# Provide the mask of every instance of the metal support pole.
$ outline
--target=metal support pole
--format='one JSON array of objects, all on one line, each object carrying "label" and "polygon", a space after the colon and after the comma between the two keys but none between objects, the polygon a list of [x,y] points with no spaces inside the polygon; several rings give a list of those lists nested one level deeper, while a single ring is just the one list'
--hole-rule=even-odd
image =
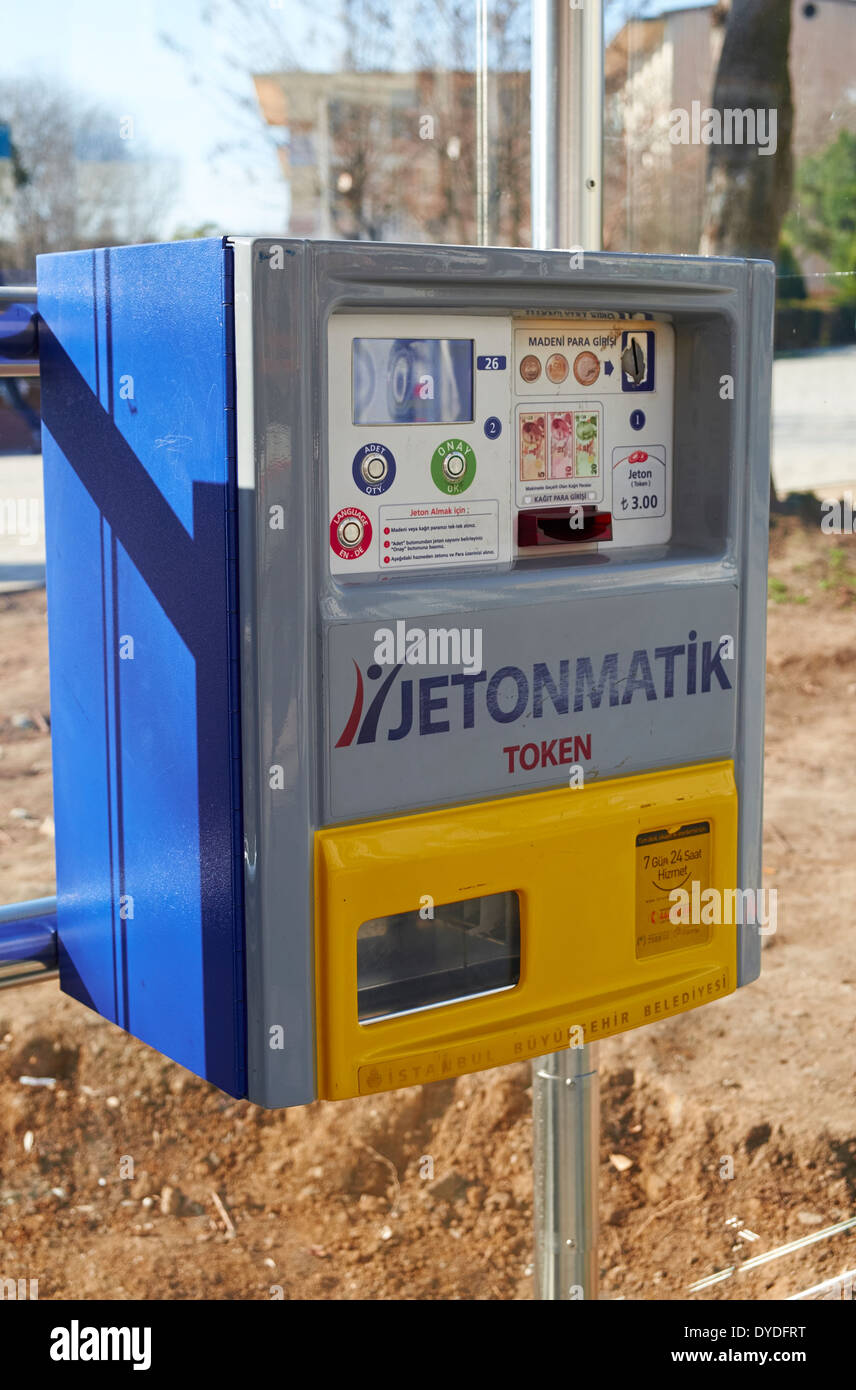
[{"label": "metal support pole", "polygon": [[560,12],[565,8],[553,0],[532,0],[530,101],[531,109],[531,202],[532,246],[546,250],[559,245],[558,123],[559,119],[558,85],[558,36],[561,26]]},{"label": "metal support pole", "polygon": [[533,247],[546,249],[580,246],[588,250],[602,250],[603,118],[604,96],[604,41],[602,0],[584,0],[577,9],[567,0],[532,0],[531,71],[531,186]]},{"label": "metal support pole", "polygon": [[583,1046],[547,1056],[533,1064],[534,1215],[536,1242],[535,1277],[537,1299],[556,1301],[597,1298],[598,1285],[599,1084],[594,1046]]},{"label": "metal support pole", "polygon": [[[578,247],[597,251],[602,247],[603,0],[585,0],[580,8],[572,8],[567,0],[532,0],[531,139],[532,236],[534,248]],[[598,1291],[597,1217],[599,1153],[599,1097],[595,1046],[564,1050],[533,1063],[533,1147],[536,1298],[548,1300],[594,1299]]]},{"label": "metal support pole", "polygon": [[489,218],[490,196],[488,94],[488,0],[476,0],[476,210],[477,244],[485,246],[490,244],[490,231]]}]

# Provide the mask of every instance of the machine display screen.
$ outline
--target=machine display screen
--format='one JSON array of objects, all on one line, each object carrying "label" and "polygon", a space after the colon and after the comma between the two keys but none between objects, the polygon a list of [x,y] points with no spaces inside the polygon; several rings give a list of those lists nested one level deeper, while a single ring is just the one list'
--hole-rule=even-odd
[{"label": "machine display screen", "polygon": [[354,425],[397,424],[453,424],[471,421],[473,417],[473,339],[455,339],[355,338],[353,342],[353,419]]}]

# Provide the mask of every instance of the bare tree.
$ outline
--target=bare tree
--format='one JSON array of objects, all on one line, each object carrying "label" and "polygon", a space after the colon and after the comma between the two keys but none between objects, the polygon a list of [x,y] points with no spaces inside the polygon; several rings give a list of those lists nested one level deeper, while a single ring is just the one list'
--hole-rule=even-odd
[{"label": "bare tree", "polygon": [[0,83],[0,122],[9,126],[16,155],[16,177],[0,198],[0,246],[4,263],[19,271],[33,271],[36,256],[42,252],[153,240],[173,195],[174,171],[167,162],[148,159],[129,128],[120,128],[120,119],[111,112],[51,83],[49,88],[30,78]]},{"label": "bare tree", "polygon": [[[381,93],[367,82],[325,102],[330,113],[329,199],[333,225],[340,236],[355,239],[382,240],[386,228],[401,206],[402,179],[406,179],[408,155],[406,135],[403,149],[398,127],[406,131],[416,123],[416,92],[404,93],[404,103],[383,102]],[[343,0],[341,18],[343,45],[341,60],[342,72],[367,75],[389,73],[395,45],[394,6],[385,0]]]},{"label": "bare tree", "polygon": [[[245,171],[251,175],[259,160],[259,135],[266,138],[268,151],[276,146],[275,135],[260,117],[258,100],[248,75],[274,71],[285,72],[297,69],[297,61],[289,34],[296,17],[303,19],[314,14],[323,21],[323,6],[313,8],[313,0],[229,0],[203,0],[199,12],[201,21],[217,38],[216,61],[207,56],[201,69],[198,51],[177,37],[167,24],[157,32],[160,43],[184,62],[191,84],[217,107],[229,106],[231,130],[228,141],[211,146],[212,161],[225,154],[239,156],[245,163]],[[269,168],[265,162],[263,178]],[[310,26],[310,38],[315,38]]]},{"label": "bare tree", "polygon": [[[432,145],[434,171],[427,187],[436,189],[433,217],[425,205],[426,188],[419,190],[426,229],[437,241],[473,242],[476,235],[475,199],[477,182],[475,8],[471,0],[423,0],[417,51],[427,105],[436,123],[439,137]],[[529,241],[530,100],[529,95],[529,0],[495,0],[488,12],[489,73],[488,78],[488,221],[491,242],[519,245]]]},{"label": "bare tree", "polygon": [[[248,75],[279,84],[283,102],[276,102],[291,145],[281,162],[298,174],[302,197],[316,199],[322,225],[343,238],[378,239],[392,236],[463,242],[475,240],[475,10],[472,0],[415,0],[406,14],[391,0],[342,0],[334,17],[326,7],[316,9],[315,30],[311,30],[312,0],[285,0],[292,22],[280,5],[259,6],[254,0],[208,0],[204,17],[230,50],[230,72],[211,78],[239,115],[236,144],[249,139],[253,122],[264,123],[246,81]],[[529,189],[528,0],[495,0],[490,12],[491,76],[491,239],[518,243],[527,238]],[[296,13],[300,19],[306,51],[324,56],[323,71],[306,72],[299,64],[292,35]],[[179,52],[176,40],[166,33],[163,41]],[[307,179],[307,157],[313,159],[313,180]],[[296,146],[300,154],[299,172],[293,161]]]}]

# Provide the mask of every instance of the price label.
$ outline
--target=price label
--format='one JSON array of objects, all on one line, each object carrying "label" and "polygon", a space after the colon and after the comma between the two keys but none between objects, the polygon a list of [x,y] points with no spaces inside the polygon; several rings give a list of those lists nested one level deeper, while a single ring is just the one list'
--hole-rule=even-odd
[{"label": "price label", "polygon": [[664,516],[666,506],[666,481],[665,448],[661,446],[651,446],[645,449],[616,448],[613,452],[613,513],[617,519],[640,519]]}]

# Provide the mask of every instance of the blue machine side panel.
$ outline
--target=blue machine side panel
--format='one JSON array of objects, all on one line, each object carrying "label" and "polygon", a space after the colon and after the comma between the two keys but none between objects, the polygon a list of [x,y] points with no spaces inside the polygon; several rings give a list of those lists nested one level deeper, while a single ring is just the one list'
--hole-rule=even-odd
[{"label": "blue machine side panel", "polygon": [[235,493],[230,251],[214,239],[39,257],[38,269],[59,947],[62,989],[232,1095],[246,1093],[238,710],[236,695]]}]

